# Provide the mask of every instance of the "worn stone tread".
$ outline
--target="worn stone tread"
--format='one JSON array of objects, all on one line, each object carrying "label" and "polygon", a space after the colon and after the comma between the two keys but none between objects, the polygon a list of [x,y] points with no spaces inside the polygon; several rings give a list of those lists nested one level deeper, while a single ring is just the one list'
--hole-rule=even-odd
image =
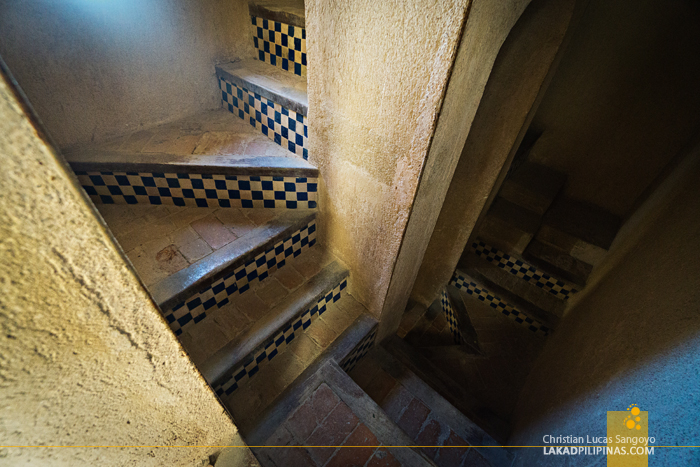
[{"label": "worn stone tread", "polygon": [[552,273],[553,276],[557,276],[581,286],[585,286],[588,278],[592,271],[593,266],[572,256],[569,252],[564,251],[552,245],[542,242],[537,237],[530,242],[523,255],[525,259],[534,265]]},{"label": "worn stone tread", "polygon": [[200,370],[207,381],[213,384],[226,375],[228,371],[275,334],[294,317],[340,283],[342,279],[348,276],[348,271],[337,262],[333,262],[280,302],[262,319],[256,322],[247,330],[227,344],[201,365]]},{"label": "worn stone tread", "polygon": [[592,204],[570,198],[560,198],[554,202],[543,218],[543,225],[550,226],[597,247],[608,250],[620,227],[621,221],[618,217]]},{"label": "worn stone tread", "polygon": [[464,255],[460,263],[459,267],[474,280],[482,283],[486,288],[528,315],[545,324],[552,329],[556,327],[565,310],[567,305],[566,301],[556,297],[548,292],[504,270],[497,265],[475,255],[476,254]]},{"label": "worn stone tread", "polygon": [[291,211],[257,228],[247,235],[235,240],[206,257],[158,282],[149,288],[152,296],[161,309],[168,309],[197,290],[207,286],[227,272],[234,269],[263,252],[281,239],[308,224],[316,215],[315,211]]},{"label": "worn stone tread", "polygon": [[303,0],[252,0],[248,2],[251,15],[300,27],[305,29],[305,9]]},{"label": "worn stone tread", "polygon": [[[355,348],[378,322],[365,311],[349,325],[333,343],[327,348],[289,385],[264,409],[256,419],[238,421],[237,425],[250,445],[263,445],[284,420],[298,408],[301,401],[307,398],[320,383],[318,372],[322,366],[332,360],[339,362]],[[318,384],[313,383],[318,380]]]},{"label": "worn stone tread", "polygon": [[397,336],[391,336],[381,343],[385,349],[461,412],[502,445],[509,435],[510,427],[506,422],[500,419],[479,401],[467,388],[457,384],[453,379],[436,367],[416,349]]},{"label": "worn stone tread", "polygon": [[514,174],[505,180],[499,192],[499,196],[524,208],[542,215],[546,212],[564,185],[567,178],[565,174],[542,165],[530,162],[524,162]]},{"label": "worn stone tread", "polygon": [[521,254],[537,232],[541,221],[541,216],[535,212],[528,210],[501,197],[497,197],[479,227],[478,237],[490,244],[508,253],[515,254]]},{"label": "worn stone tread", "polygon": [[217,76],[245,88],[289,109],[306,116],[308,112],[308,102],[306,78],[293,74],[278,67],[255,59],[246,59],[229,63],[216,65]]},{"label": "worn stone tread", "polygon": [[254,128],[248,122],[223,109],[202,112],[177,121],[142,130],[133,131],[101,143],[82,144],[62,149],[63,154],[74,171],[114,171],[237,175],[318,177],[318,169],[301,158],[293,155]]},{"label": "worn stone tread", "polygon": [[[399,360],[388,352],[381,346],[377,346],[365,358],[375,359],[383,370],[400,382],[412,394],[420,399],[434,412],[437,418],[444,420],[465,440],[470,444],[474,446],[477,451],[495,467],[502,466],[510,466],[514,455],[505,448],[496,449],[500,444],[492,437],[425,382]],[[485,448],[480,446],[494,446],[494,448]]]}]

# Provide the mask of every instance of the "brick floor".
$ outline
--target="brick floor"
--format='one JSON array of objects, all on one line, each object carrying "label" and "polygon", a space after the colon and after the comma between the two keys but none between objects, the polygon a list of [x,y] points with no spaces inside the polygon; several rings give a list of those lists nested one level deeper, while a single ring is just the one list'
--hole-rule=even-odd
[{"label": "brick floor", "polygon": [[[384,371],[370,353],[357,364],[350,375],[361,388],[377,402],[388,416],[393,421],[420,446],[422,451],[440,467],[476,466],[489,465],[478,453],[470,449],[468,443],[456,434],[450,426],[450,420],[442,420],[439,414],[432,412],[428,405],[412,394],[402,383],[401,379],[395,379]],[[376,459],[372,458],[370,465],[396,465],[392,460]],[[390,391],[385,389],[390,386]]]},{"label": "brick floor", "polygon": [[[264,467],[284,467],[294,465],[302,465],[312,467],[350,467],[354,466],[395,467],[401,465],[386,448],[379,446],[379,442],[374,434],[351,410],[333,391],[327,384],[323,383],[310,395],[264,444],[269,447],[260,449],[258,459]],[[269,446],[284,446],[275,448]]]},{"label": "brick floor", "polygon": [[101,205],[97,207],[120,244],[131,260],[144,283],[149,286],[207,256],[216,250],[249,233],[258,225],[253,219],[271,219],[281,214],[281,210],[221,208],[196,208],[169,206],[131,205]]}]

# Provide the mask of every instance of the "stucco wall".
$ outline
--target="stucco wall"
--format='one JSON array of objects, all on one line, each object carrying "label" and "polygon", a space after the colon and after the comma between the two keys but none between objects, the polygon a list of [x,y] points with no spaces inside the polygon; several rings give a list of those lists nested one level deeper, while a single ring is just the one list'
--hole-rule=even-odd
[{"label": "stucco wall", "polygon": [[365,0],[330,1],[324,0],[306,0],[308,66],[310,161],[321,169],[322,179],[319,206],[321,210],[319,233],[322,241],[351,268],[354,293],[376,316],[381,311],[434,126],[436,112],[444,91],[458,42],[468,0],[462,0],[396,0],[384,2]]},{"label": "stucco wall", "polygon": [[438,295],[440,290],[450,279],[479,215],[495,185],[499,183],[504,164],[508,165],[534,112],[533,108],[544,93],[545,83],[553,73],[555,59],[561,55],[560,48],[568,31],[576,2],[572,0],[533,0],[522,15],[499,51],[457,165],[414,284],[412,294],[414,300],[429,305]]},{"label": "stucco wall", "polygon": [[[4,79],[0,81],[0,159],[3,169],[0,185],[0,436],[3,445],[94,445],[131,446],[218,445],[241,441],[234,425],[180,346],[143,287],[118,250],[68,170],[36,132]],[[136,465],[140,466],[199,465],[217,448],[0,448],[0,465]]]},{"label": "stucco wall", "polygon": [[568,173],[569,178],[566,189],[568,195],[591,202],[623,217],[629,215],[637,198],[669,161],[698,129],[700,122],[697,110],[700,106],[700,69],[697,58],[700,54],[697,26],[700,21],[700,4],[692,0],[591,0],[588,8],[533,122],[533,126],[545,132],[532,149],[530,159]]},{"label": "stucco wall", "polygon": [[0,52],[55,140],[62,147],[73,143],[99,140],[143,126],[148,126],[221,105],[214,69],[215,62],[253,55],[253,46],[246,0],[206,0],[202,1],[170,0],[61,0],[0,0]]},{"label": "stucco wall", "polygon": [[[649,435],[655,437],[658,445],[700,445],[700,425],[694,422],[700,415],[700,305],[700,216],[700,191],[696,187],[700,174],[699,152],[697,148],[692,163],[683,165],[685,186],[670,199],[665,208],[654,207],[660,214],[623,259],[601,281],[597,287],[575,306],[550,338],[527,381],[514,416],[514,434],[508,442],[512,445],[542,445],[542,435],[606,436],[606,410],[624,410],[632,403],[649,412]],[[649,465],[699,465],[700,450],[667,448],[657,449]],[[561,465],[562,457],[542,455],[542,449],[522,450],[515,465]],[[595,459],[588,456],[570,456],[568,465],[591,465]]]},{"label": "stucco wall", "polygon": [[[438,2],[433,0],[377,2],[362,0],[339,2],[308,0],[306,4],[309,59],[310,158],[322,171],[320,233],[325,244],[351,267],[354,293],[382,322],[382,336],[398,324],[458,158],[500,46],[527,4],[527,0],[507,2],[488,0]],[[460,36],[465,18],[464,33]]]}]

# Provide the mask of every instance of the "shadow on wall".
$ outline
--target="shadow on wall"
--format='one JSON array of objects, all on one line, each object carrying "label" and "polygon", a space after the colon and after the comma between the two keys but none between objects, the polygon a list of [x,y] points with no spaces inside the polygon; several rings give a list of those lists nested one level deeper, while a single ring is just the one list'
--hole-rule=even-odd
[{"label": "shadow on wall", "polygon": [[253,56],[247,3],[243,0],[214,0],[206,2],[189,2],[182,0],[27,0],[21,2],[0,0],[0,52],[55,140],[61,147],[80,142],[99,141],[141,126],[150,126],[220,105],[214,70],[215,62]]},{"label": "shadow on wall", "polygon": [[[658,445],[700,445],[700,426],[695,422],[700,414],[700,253],[700,192],[693,181],[700,176],[697,162],[692,179],[673,200],[665,213],[655,222],[622,262],[607,275],[596,289],[573,309],[547,345],[531,374],[519,400],[514,419],[514,429],[509,445],[542,445],[544,435],[606,436],[606,411],[624,409],[634,403],[649,413],[649,436],[655,436]],[[699,465],[700,450],[664,448],[655,450],[654,465]],[[541,448],[520,451],[516,465],[561,465],[561,458],[543,455]],[[583,456],[571,458],[572,465],[588,465],[592,460]]]}]

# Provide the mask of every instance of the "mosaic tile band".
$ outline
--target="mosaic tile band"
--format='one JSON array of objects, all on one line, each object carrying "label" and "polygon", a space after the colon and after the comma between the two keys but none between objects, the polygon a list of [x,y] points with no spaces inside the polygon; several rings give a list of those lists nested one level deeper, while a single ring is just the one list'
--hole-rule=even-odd
[{"label": "mosaic tile band", "polygon": [[296,231],[267,250],[251,260],[229,272],[223,277],[215,281],[209,286],[194,294],[164,313],[166,319],[176,335],[182,334],[183,330],[201,321],[206,317],[209,310],[218,309],[229,303],[229,297],[235,294],[241,294],[247,291],[254,280],[262,281],[276,269],[283,267],[287,258],[299,256],[304,248],[311,248],[316,242],[316,221],[312,220],[307,226]]},{"label": "mosaic tile band", "polygon": [[459,329],[458,318],[450,301],[446,291],[443,289],[440,299],[442,309],[447,321],[449,330],[453,336],[455,345],[461,345],[463,342],[463,337]]},{"label": "mosaic tile band", "polygon": [[304,28],[298,27],[257,17],[251,16],[252,24],[254,28],[254,46],[257,51],[257,58],[261,61],[274,65],[300,76],[307,76],[306,32]]},{"label": "mosaic tile band", "polygon": [[543,324],[531,318],[521,311],[513,307],[486,289],[477,285],[471,278],[456,270],[451,283],[489,305],[517,323],[527,327],[531,331],[541,336],[547,336],[549,333],[549,328]]},{"label": "mosaic tile band", "polygon": [[286,349],[288,345],[296,337],[297,333],[305,332],[312,322],[328,310],[326,306],[339,300],[342,292],[347,286],[347,278],[344,278],[339,284],[329,291],[314,304],[295,317],[280,331],[251,354],[240,364],[235,367],[227,380],[216,384],[213,388],[218,396],[229,395],[247,383],[263,367]]},{"label": "mosaic tile band", "polygon": [[372,329],[338,365],[346,372],[350,372],[357,364],[369,351],[375,345],[377,330],[377,324]]},{"label": "mosaic tile band", "polygon": [[317,207],[317,178],[262,176],[240,176],[209,174],[112,172],[89,172],[75,171],[82,186],[95,204],[143,204],[197,207],[272,208],[304,209]]},{"label": "mosaic tile band", "polygon": [[522,279],[539,287],[560,299],[566,300],[573,294],[578,292],[578,288],[572,284],[566,282],[552,277],[543,271],[519,259],[488,245],[480,240],[472,244],[472,250],[478,255],[497,265],[508,272]]},{"label": "mosaic tile band", "polygon": [[219,77],[219,85],[222,95],[223,106],[235,115],[246,121],[277,144],[304,159],[308,159],[308,132],[307,117],[248,90]]}]

